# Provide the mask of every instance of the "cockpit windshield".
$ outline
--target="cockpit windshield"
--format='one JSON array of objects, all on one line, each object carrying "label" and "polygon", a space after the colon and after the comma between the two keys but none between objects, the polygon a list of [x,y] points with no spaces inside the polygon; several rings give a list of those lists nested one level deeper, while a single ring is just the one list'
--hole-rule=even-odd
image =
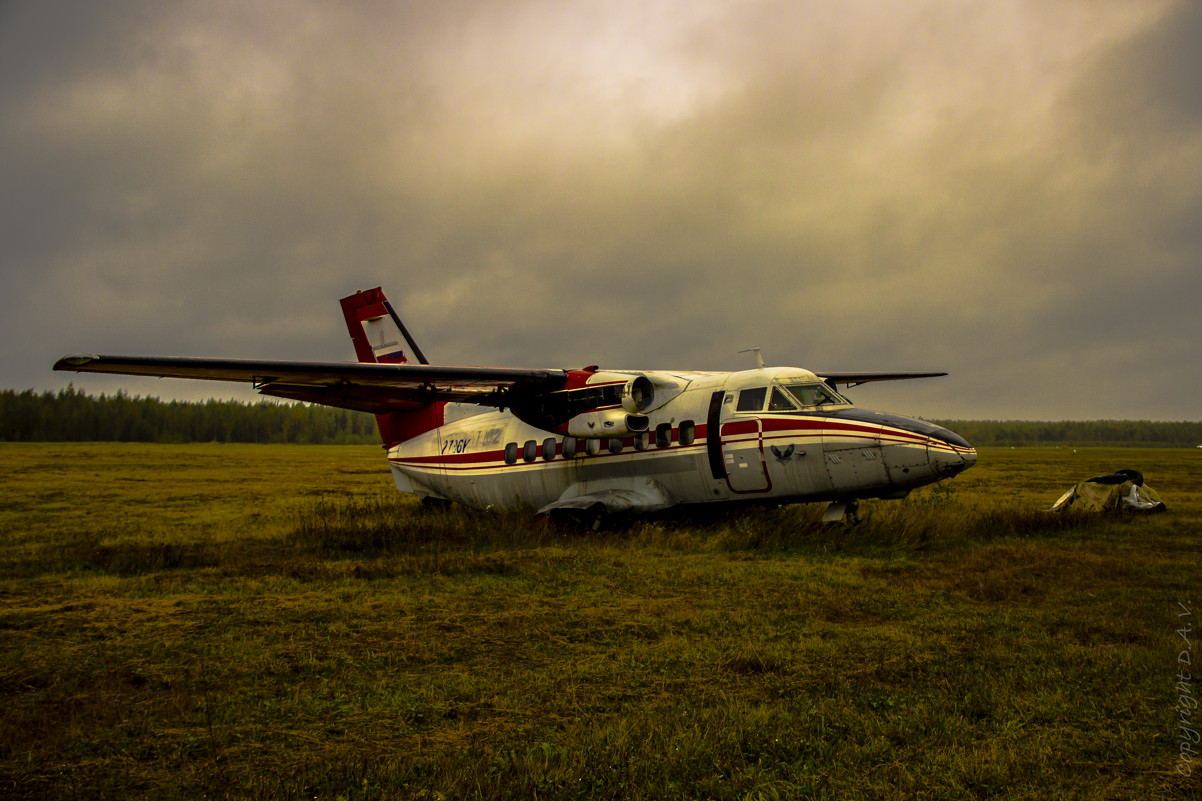
[{"label": "cockpit windshield", "polygon": [[808,384],[789,385],[785,387],[794,398],[804,407],[820,407],[826,405],[846,405],[851,403],[824,383],[812,383]]}]

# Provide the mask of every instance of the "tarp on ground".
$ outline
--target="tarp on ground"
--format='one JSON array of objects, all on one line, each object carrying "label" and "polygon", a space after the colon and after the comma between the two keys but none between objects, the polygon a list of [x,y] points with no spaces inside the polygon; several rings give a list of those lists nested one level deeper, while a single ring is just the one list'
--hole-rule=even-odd
[{"label": "tarp on ground", "polygon": [[1144,484],[1142,474],[1135,470],[1125,469],[1114,473],[1081,481],[1062,495],[1049,511],[1063,511],[1069,509],[1091,512],[1118,511],[1137,511],[1148,512],[1163,511],[1167,508],[1156,491]]}]

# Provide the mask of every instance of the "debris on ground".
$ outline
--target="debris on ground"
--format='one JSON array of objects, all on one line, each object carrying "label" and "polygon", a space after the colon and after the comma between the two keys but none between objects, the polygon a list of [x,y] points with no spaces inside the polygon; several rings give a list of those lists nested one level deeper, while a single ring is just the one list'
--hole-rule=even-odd
[{"label": "debris on ground", "polygon": [[1110,474],[1095,477],[1080,482],[1063,494],[1049,511],[1063,511],[1070,508],[1077,510],[1094,512],[1119,511],[1160,512],[1167,508],[1156,491],[1145,485],[1143,476],[1138,470],[1122,469]]}]

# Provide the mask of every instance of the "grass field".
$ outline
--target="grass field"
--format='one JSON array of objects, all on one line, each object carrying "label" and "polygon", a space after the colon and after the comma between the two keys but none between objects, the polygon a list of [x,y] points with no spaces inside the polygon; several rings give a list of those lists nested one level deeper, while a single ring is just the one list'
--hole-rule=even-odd
[{"label": "grass field", "polygon": [[[0,446],[0,798],[37,798],[1000,798],[1181,799],[1202,797],[1202,764],[1181,759],[1182,707],[1194,731],[1200,715],[1178,699],[1200,687],[1178,664],[1202,618],[1198,539],[1202,531],[1202,451],[1029,449],[984,451],[973,471],[902,501],[865,503],[862,525],[821,527],[819,507],[790,507],[735,515],[661,519],[588,535],[535,523],[525,515],[422,509],[394,492],[378,447],[91,445]],[[1153,517],[1086,518],[1042,513],[1075,480],[1122,467],[1140,468],[1170,507]]]}]

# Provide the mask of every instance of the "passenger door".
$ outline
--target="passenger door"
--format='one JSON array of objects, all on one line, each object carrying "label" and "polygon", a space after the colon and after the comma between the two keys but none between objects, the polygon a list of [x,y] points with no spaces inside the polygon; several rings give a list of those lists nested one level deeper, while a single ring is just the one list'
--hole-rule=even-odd
[{"label": "passenger door", "polygon": [[765,492],[771,489],[763,452],[762,423],[758,417],[737,418],[723,424],[721,428],[722,451],[727,481],[731,490],[736,493],[746,493]]},{"label": "passenger door", "polygon": [[767,387],[740,390],[734,416],[721,424],[721,453],[727,482],[731,491],[738,494],[768,492],[771,486],[763,451],[763,426],[758,414],[762,412],[767,391]]}]

